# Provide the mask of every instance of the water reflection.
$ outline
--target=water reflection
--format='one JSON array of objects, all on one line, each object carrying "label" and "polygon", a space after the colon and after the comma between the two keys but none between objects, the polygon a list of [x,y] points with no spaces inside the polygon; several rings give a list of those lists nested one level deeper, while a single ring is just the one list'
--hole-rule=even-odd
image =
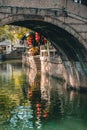
[{"label": "water reflection", "polygon": [[10,63],[2,64],[0,66],[0,130],[38,130],[36,129],[44,130],[71,130],[86,130],[87,128],[87,111],[86,113],[87,107],[87,95],[85,94],[81,94],[77,92],[71,91],[66,91],[65,88],[65,83],[60,79],[55,79],[51,77],[49,77],[45,75],[36,74],[33,70],[29,70],[29,68],[25,67],[19,62],[8,62]]},{"label": "water reflection", "polygon": [[33,124],[32,119],[33,121],[33,112],[30,105],[28,106],[20,106],[14,109],[11,113],[12,114],[9,123],[10,121],[10,129],[15,129],[13,128],[17,129],[21,129],[20,130],[27,128],[30,129],[28,128],[33,128]]}]

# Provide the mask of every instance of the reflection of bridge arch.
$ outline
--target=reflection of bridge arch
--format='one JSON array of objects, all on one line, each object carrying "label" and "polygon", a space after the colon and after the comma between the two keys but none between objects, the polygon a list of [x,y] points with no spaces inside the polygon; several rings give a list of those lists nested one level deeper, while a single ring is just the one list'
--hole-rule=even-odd
[{"label": "reflection of bridge arch", "polygon": [[[8,7],[9,9],[6,15],[1,19],[0,24],[1,26],[6,24],[10,24],[15,25],[27,27],[39,32],[52,42],[54,45],[58,50],[60,54],[67,71],[68,77],[68,82],[71,82],[71,79],[73,79],[73,82],[77,81],[76,82],[78,83],[74,83],[74,85],[75,86],[85,86],[86,88],[86,74],[87,76],[86,69],[86,64],[87,58],[86,60],[87,54],[87,49],[86,40],[82,34],[85,33],[86,35],[86,31],[81,32],[82,26],[83,24],[84,28],[87,28],[86,25],[87,20],[84,18],[83,20],[83,18],[66,11],[65,9],[58,10],[54,9],[47,9],[35,8],[31,8],[25,9],[27,8],[13,7]],[[80,30],[76,26],[79,22]],[[85,81],[83,78],[81,77],[85,77]]]}]

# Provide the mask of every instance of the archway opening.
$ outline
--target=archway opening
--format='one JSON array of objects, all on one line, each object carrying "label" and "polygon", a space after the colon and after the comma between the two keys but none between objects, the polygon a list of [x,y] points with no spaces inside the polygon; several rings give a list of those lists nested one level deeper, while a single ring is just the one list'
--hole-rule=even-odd
[{"label": "archway opening", "polygon": [[60,56],[62,60],[63,65],[65,69],[66,73],[65,79],[66,79],[68,85],[71,87],[78,88],[76,89],[85,88],[86,90],[86,81],[87,77],[86,64],[86,57],[87,53],[86,49],[83,44],[80,43],[78,39],[65,30],[59,27],[58,26],[48,22],[45,22],[41,20],[21,20],[13,22],[13,21],[8,24],[13,25],[29,28],[37,32],[38,32],[49,40],[57,50],[57,51]]}]

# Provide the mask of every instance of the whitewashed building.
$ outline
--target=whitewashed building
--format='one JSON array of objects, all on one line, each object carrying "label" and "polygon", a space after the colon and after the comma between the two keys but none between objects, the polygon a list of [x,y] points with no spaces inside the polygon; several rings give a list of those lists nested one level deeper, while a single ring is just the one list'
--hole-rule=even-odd
[{"label": "whitewashed building", "polygon": [[7,54],[11,52],[12,48],[12,44],[10,40],[5,40],[1,42],[0,43],[0,52],[3,53],[7,53]]}]

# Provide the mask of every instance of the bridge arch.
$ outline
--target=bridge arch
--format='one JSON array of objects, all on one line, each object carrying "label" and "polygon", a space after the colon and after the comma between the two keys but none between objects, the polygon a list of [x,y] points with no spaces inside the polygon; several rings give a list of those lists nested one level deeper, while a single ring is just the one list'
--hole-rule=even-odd
[{"label": "bridge arch", "polygon": [[[63,34],[64,32],[63,37],[71,38],[72,36],[72,40],[77,43],[76,44],[76,46],[78,42],[78,48],[79,46],[84,49],[85,48],[87,49],[86,43],[81,35],[79,34],[78,33],[76,30],[69,25],[68,26],[65,22],[64,24],[64,21],[60,21],[58,18],[54,17],[39,15],[35,15],[29,14],[30,15],[24,14],[17,14],[15,15],[11,15],[1,20],[0,24],[1,26],[7,24],[9,24],[21,26],[25,27],[30,28],[37,31],[41,33],[47,37],[48,34],[46,32],[50,31],[54,33],[54,32],[60,35],[60,32],[62,37],[62,32]],[[69,44],[69,46],[72,46],[72,50],[74,48],[73,45],[74,44]],[[86,58],[85,56],[84,54],[84,58]],[[50,40],[49,36],[48,37]],[[49,28],[50,27],[52,28]]]},{"label": "bridge arch", "polygon": [[20,26],[32,29],[33,30],[40,32],[43,35],[50,41],[52,42],[55,47],[56,47],[60,54],[66,71],[66,76],[67,84],[78,89],[85,88],[86,90],[87,78],[87,69],[86,71],[87,66],[86,61],[87,63],[87,47],[86,43],[80,34],[78,34],[78,32],[69,25],[67,25],[64,21],[64,16],[62,21],[56,17],[52,16],[47,16],[42,14],[38,15],[34,14],[17,14],[11,15],[2,19],[0,22],[0,26],[8,24]]},{"label": "bridge arch", "polygon": [[83,44],[83,45],[87,50],[87,47],[86,42],[82,36],[82,35],[79,34],[73,27],[68,24],[67,25],[64,21],[65,18],[63,16],[63,20],[58,19],[57,17],[49,16],[43,16],[43,11],[42,14],[38,15],[26,14],[17,14],[11,15],[2,19],[0,22],[0,24],[1,26],[7,24],[17,24],[19,26],[29,27],[27,28],[31,27],[29,25],[27,26],[28,25],[23,25],[19,24],[19,21],[22,21],[20,22],[25,21],[40,21],[52,24],[64,30],[73,36],[82,44]]}]

